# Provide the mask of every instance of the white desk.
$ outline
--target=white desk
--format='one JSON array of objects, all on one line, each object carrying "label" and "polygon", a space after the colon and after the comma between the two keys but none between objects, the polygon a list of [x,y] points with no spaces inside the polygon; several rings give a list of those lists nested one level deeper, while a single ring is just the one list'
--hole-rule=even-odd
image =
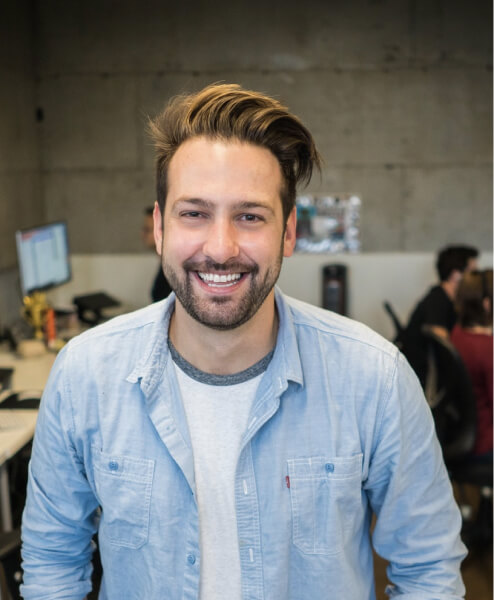
[{"label": "white desk", "polygon": [[[20,424],[10,428],[0,429],[0,503],[1,525],[4,531],[12,530],[12,518],[8,480],[7,461],[33,438],[38,411],[34,409],[5,410],[3,417],[5,422],[12,417]],[[25,358],[20,358],[6,351],[0,351],[0,367],[10,367],[14,369],[11,392],[25,392],[27,397],[40,396],[45,385],[55,357],[55,353],[47,353],[37,357]],[[2,418],[2,411],[0,411],[0,425]]]}]

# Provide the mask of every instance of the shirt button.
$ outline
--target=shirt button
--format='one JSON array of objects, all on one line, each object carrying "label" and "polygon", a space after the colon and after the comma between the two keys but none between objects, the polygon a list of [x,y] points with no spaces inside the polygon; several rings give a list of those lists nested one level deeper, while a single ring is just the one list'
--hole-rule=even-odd
[{"label": "shirt button", "polygon": [[115,471],[119,470],[118,469],[118,462],[114,461],[110,461],[108,465],[110,470]]},{"label": "shirt button", "polygon": [[332,463],[326,463],[325,466],[325,470],[329,473],[334,472],[334,464]]},{"label": "shirt button", "polygon": [[196,561],[196,559],[195,555],[191,554],[190,554],[188,555],[187,556],[187,560],[189,564],[194,565]]}]

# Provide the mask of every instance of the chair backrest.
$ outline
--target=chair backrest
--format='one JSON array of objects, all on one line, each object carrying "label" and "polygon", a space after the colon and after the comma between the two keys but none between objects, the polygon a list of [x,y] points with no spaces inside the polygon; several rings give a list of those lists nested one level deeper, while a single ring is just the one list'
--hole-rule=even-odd
[{"label": "chair backrest", "polygon": [[388,301],[383,301],[383,307],[390,317],[395,328],[395,337],[392,342],[397,345],[401,349],[402,345],[402,341],[403,335],[405,329],[393,308]]},{"label": "chair backrest", "polygon": [[449,340],[438,335],[429,327],[424,326],[423,333],[428,343],[428,368],[425,386],[425,394],[432,411],[436,427],[436,431],[443,450],[445,462],[460,460],[470,454],[474,446],[476,433],[476,408],[472,385],[469,374],[458,352]]},{"label": "chair backrest", "polygon": [[6,532],[0,532],[0,600],[7,600],[20,598],[19,589],[19,584],[16,578],[21,576],[21,558],[20,551],[21,541],[20,532],[18,529]]}]

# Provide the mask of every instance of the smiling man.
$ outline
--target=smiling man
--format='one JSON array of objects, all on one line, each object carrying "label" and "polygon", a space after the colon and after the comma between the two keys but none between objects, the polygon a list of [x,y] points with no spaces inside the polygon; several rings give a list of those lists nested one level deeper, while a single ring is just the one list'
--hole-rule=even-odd
[{"label": "smiling man", "polygon": [[[303,124],[275,99],[232,85],[213,85],[195,94],[174,98],[150,125],[157,152],[157,201],[154,211],[154,236],[165,274],[174,291],[166,300],[93,329],[70,342],[59,355],[43,397],[34,444],[27,503],[23,519],[24,599],[80,599],[91,590],[91,537],[97,532],[104,573],[99,594],[100,599],[235,600],[374,600],[372,547],[390,563],[388,594],[408,600],[458,600],[465,594],[458,567],[466,551],[459,538],[461,521],[442,460],[431,416],[414,373],[395,347],[359,323],[288,298],[275,286],[284,257],[291,256],[296,241],[295,185],[308,180],[319,159],[312,137]],[[373,513],[378,519],[371,535],[370,526]]]}]

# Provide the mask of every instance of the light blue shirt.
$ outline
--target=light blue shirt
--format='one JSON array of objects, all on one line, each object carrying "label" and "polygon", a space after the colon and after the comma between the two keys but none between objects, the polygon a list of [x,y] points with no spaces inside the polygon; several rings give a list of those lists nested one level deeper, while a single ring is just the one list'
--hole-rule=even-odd
[{"label": "light blue shirt", "polygon": [[[375,598],[370,527],[373,512],[378,516],[371,540],[377,553],[391,562],[387,574],[394,585],[387,592],[404,600],[457,600],[465,594],[458,567],[466,551],[459,537],[461,520],[443,462],[430,412],[414,373],[394,346],[360,323],[285,297],[277,289],[276,298],[280,324],[275,353],[264,374],[250,414],[237,467],[235,489],[243,600],[370,600]],[[193,460],[187,424],[166,339],[174,295],[167,300],[113,320],[72,340],[59,354],[43,396],[34,443],[22,533],[24,578],[22,592],[25,599],[82,599],[90,590],[91,537],[98,530],[104,574],[99,599],[189,600],[198,598],[200,561],[198,510],[196,505]],[[226,589],[220,600],[234,600]]]}]

